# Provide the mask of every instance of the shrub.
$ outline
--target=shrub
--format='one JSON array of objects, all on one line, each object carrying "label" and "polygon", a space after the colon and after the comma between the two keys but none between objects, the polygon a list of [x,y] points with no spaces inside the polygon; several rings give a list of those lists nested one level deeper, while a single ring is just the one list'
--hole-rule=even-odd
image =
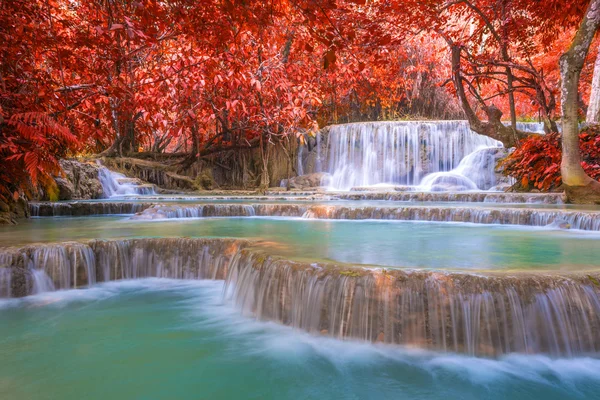
[{"label": "shrub", "polygon": [[[517,184],[524,190],[530,190],[536,188],[543,191],[548,191],[559,188],[562,184],[560,168],[561,160],[561,137],[557,132],[545,135],[533,135],[521,142],[519,147],[501,163],[505,174],[517,179]],[[590,126],[583,129],[579,136],[582,159],[582,167],[593,179],[600,180],[600,126]]]}]

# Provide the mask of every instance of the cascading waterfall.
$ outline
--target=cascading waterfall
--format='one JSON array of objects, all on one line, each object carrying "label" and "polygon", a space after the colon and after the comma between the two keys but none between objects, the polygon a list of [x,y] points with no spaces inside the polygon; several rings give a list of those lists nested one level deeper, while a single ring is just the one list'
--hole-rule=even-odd
[{"label": "cascading waterfall", "polygon": [[[495,356],[514,352],[541,353],[563,356],[598,354],[600,350],[600,290],[598,273],[545,275],[522,273],[500,274],[474,274],[428,271],[369,269],[329,263],[310,263],[273,257],[244,240],[169,238],[78,242],[3,249],[0,255],[4,266],[0,274],[2,295],[9,286],[12,296],[22,296],[42,291],[72,288],[110,280],[158,277],[181,279],[218,279],[226,281],[224,296],[234,302],[243,312],[260,319],[274,321],[300,329],[344,339],[348,338],[479,355]],[[26,281],[18,277],[25,272],[31,274]]]},{"label": "cascading waterfall", "polygon": [[448,172],[458,167],[461,160],[467,155],[483,148],[497,148],[502,146],[499,142],[471,131],[466,121],[438,121],[432,122],[405,121],[401,122],[372,122],[337,125],[330,128],[328,140],[329,152],[329,163],[328,172],[332,175],[330,187],[334,189],[347,190],[353,187],[371,186],[381,184],[418,186],[425,175],[437,172]]},{"label": "cascading waterfall", "polygon": [[576,229],[581,230],[600,231],[600,213],[581,211],[550,210],[526,208],[491,208],[479,207],[475,208],[448,206],[413,206],[357,207],[317,205],[280,204],[213,204],[209,205],[155,205],[132,217],[137,220],[145,220],[179,218],[268,216],[307,218],[317,219],[380,220],[454,222],[462,222],[482,224],[521,225],[529,226]]},{"label": "cascading waterfall", "polygon": [[180,218],[219,217],[237,217],[270,216],[301,217],[309,210],[307,206],[292,204],[250,204],[246,205],[234,204],[208,204],[206,205],[155,205],[132,217],[132,219],[143,220]]},{"label": "cascading waterfall", "polygon": [[[418,186],[422,190],[444,191],[487,190],[495,185],[495,156],[502,147],[501,143],[488,137],[474,133],[466,121],[400,121],[398,122],[370,122],[335,125],[330,128],[328,136],[328,171],[331,175],[328,186],[334,190],[348,190],[354,187],[365,187],[379,185],[391,185]],[[519,128],[531,132],[543,132],[543,124],[519,123]]]},{"label": "cascading waterfall", "polygon": [[496,184],[495,175],[495,167],[496,161],[494,153],[498,148],[486,148],[484,147],[469,154],[461,160],[458,166],[450,171],[446,172],[436,172],[426,175],[421,182],[420,189],[426,191],[467,191],[492,188]]},{"label": "cascading waterfall", "polygon": [[227,282],[226,294],[245,312],[265,320],[272,320],[311,332],[331,335],[340,338],[357,338],[375,342],[381,342],[478,355],[500,355],[514,352],[531,353],[545,353],[569,356],[599,352],[600,302],[599,291],[593,282],[595,278],[526,275],[520,276],[481,276],[451,273],[352,269],[316,264],[305,264],[274,258],[244,250],[234,261]]},{"label": "cascading waterfall", "polygon": [[122,174],[112,171],[102,165],[98,172],[98,178],[103,188],[103,194],[105,198],[116,197],[114,196],[137,195],[142,195],[155,194],[154,188],[149,185],[142,185],[137,183],[135,179],[131,179]]},{"label": "cascading waterfall", "polygon": [[595,231],[600,231],[600,214],[593,212],[571,211],[559,211],[538,209],[516,208],[481,208],[447,207],[440,206],[434,207],[351,207],[313,206],[308,209],[304,216],[306,218],[331,219],[343,219],[362,220],[366,219],[389,220],[416,221],[457,222],[484,224],[519,225],[530,226],[564,228]]},{"label": "cascading waterfall", "polygon": [[0,297],[18,297],[63,289],[88,287],[96,283],[122,279],[133,279],[149,277],[158,277],[178,279],[225,279],[228,269],[229,258],[248,243],[244,241],[174,238],[163,239],[141,239],[104,241],[94,240],[86,243],[72,242],[57,244],[32,245],[21,248],[10,248],[0,249]]}]

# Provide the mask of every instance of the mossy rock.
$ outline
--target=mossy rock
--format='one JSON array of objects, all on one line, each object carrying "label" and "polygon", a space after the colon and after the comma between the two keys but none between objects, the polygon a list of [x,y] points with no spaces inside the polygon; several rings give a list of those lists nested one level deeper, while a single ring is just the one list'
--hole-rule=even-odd
[{"label": "mossy rock", "polygon": [[195,184],[197,185],[199,189],[210,190],[214,189],[216,185],[215,181],[211,173],[204,171],[198,175],[197,176],[195,180]]}]

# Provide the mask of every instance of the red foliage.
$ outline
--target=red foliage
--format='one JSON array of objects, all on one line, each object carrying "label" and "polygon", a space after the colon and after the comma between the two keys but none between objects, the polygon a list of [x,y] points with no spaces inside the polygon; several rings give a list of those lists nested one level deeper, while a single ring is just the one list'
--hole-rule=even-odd
[{"label": "red foliage", "polygon": [[[547,191],[559,188],[562,183],[560,170],[561,166],[561,142],[559,133],[553,133],[544,136],[534,135],[521,142],[521,146],[516,149],[508,158],[503,161],[504,173],[517,179],[517,184],[523,189],[529,189],[536,188],[543,191]],[[580,133],[580,146],[582,158],[582,166],[588,175],[595,179],[600,181],[600,127],[595,126],[587,128]]]},{"label": "red foliage", "polygon": [[[529,80],[544,80],[543,94],[555,94],[558,83],[558,59],[572,34],[568,30],[579,18],[586,1],[473,0],[466,1],[410,0],[399,1],[329,0],[164,1],[152,0],[71,1],[67,0],[13,0],[0,2],[0,197],[51,181],[51,175],[59,174],[58,158],[75,153],[156,151],[186,152],[197,158],[221,150],[271,146],[298,133],[302,129],[315,129],[316,121],[325,124],[350,120],[399,118],[405,115],[455,119],[461,113],[446,80],[451,76],[448,49],[442,35],[467,48],[475,58],[464,60],[471,87],[479,87],[481,95],[507,110],[507,91],[500,73],[509,62],[515,71],[518,112],[531,116],[541,109]],[[502,48],[509,52],[509,60],[498,58]],[[499,35],[489,35],[490,25]]]}]

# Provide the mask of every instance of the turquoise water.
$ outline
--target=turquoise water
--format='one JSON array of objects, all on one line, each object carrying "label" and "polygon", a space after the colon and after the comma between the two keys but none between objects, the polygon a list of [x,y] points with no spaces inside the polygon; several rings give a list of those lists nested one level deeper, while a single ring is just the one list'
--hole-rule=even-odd
[{"label": "turquoise water", "polygon": [[14,227],[0,226],[0,245],[13,245],[40,242],[54,242],[101,238],[106,239],[140,237],[223,237],[244,238],[263,241],[269,252],[295,258],[329,260],[359,264],[370,264],[394,267],[482,269],[599,269],[599,256],[600,233],[511,226],[444,223],[387,221],[315,220],[284,218],[254,217],[236,218],[212,218],[156,221],[132,221],[125,217],[105,217],[43,218],[27,220]]},{"label": "turquoise water", "polygon": [[570,359],[552,359],[542,356],[511,355],[497,360],[476,358],[316,337],[273,324],[257,322],[241,317],[237,311],[222,301],[223,283],[210,281],[191,282],[152,279],[105,284],[86,290],[73,290],[34,296],[25,299],[0,301],[0,391],[2,400],[87,399],[305,399],[515,399],[593,399],[600,393],[600,360],[586,358]]}]

